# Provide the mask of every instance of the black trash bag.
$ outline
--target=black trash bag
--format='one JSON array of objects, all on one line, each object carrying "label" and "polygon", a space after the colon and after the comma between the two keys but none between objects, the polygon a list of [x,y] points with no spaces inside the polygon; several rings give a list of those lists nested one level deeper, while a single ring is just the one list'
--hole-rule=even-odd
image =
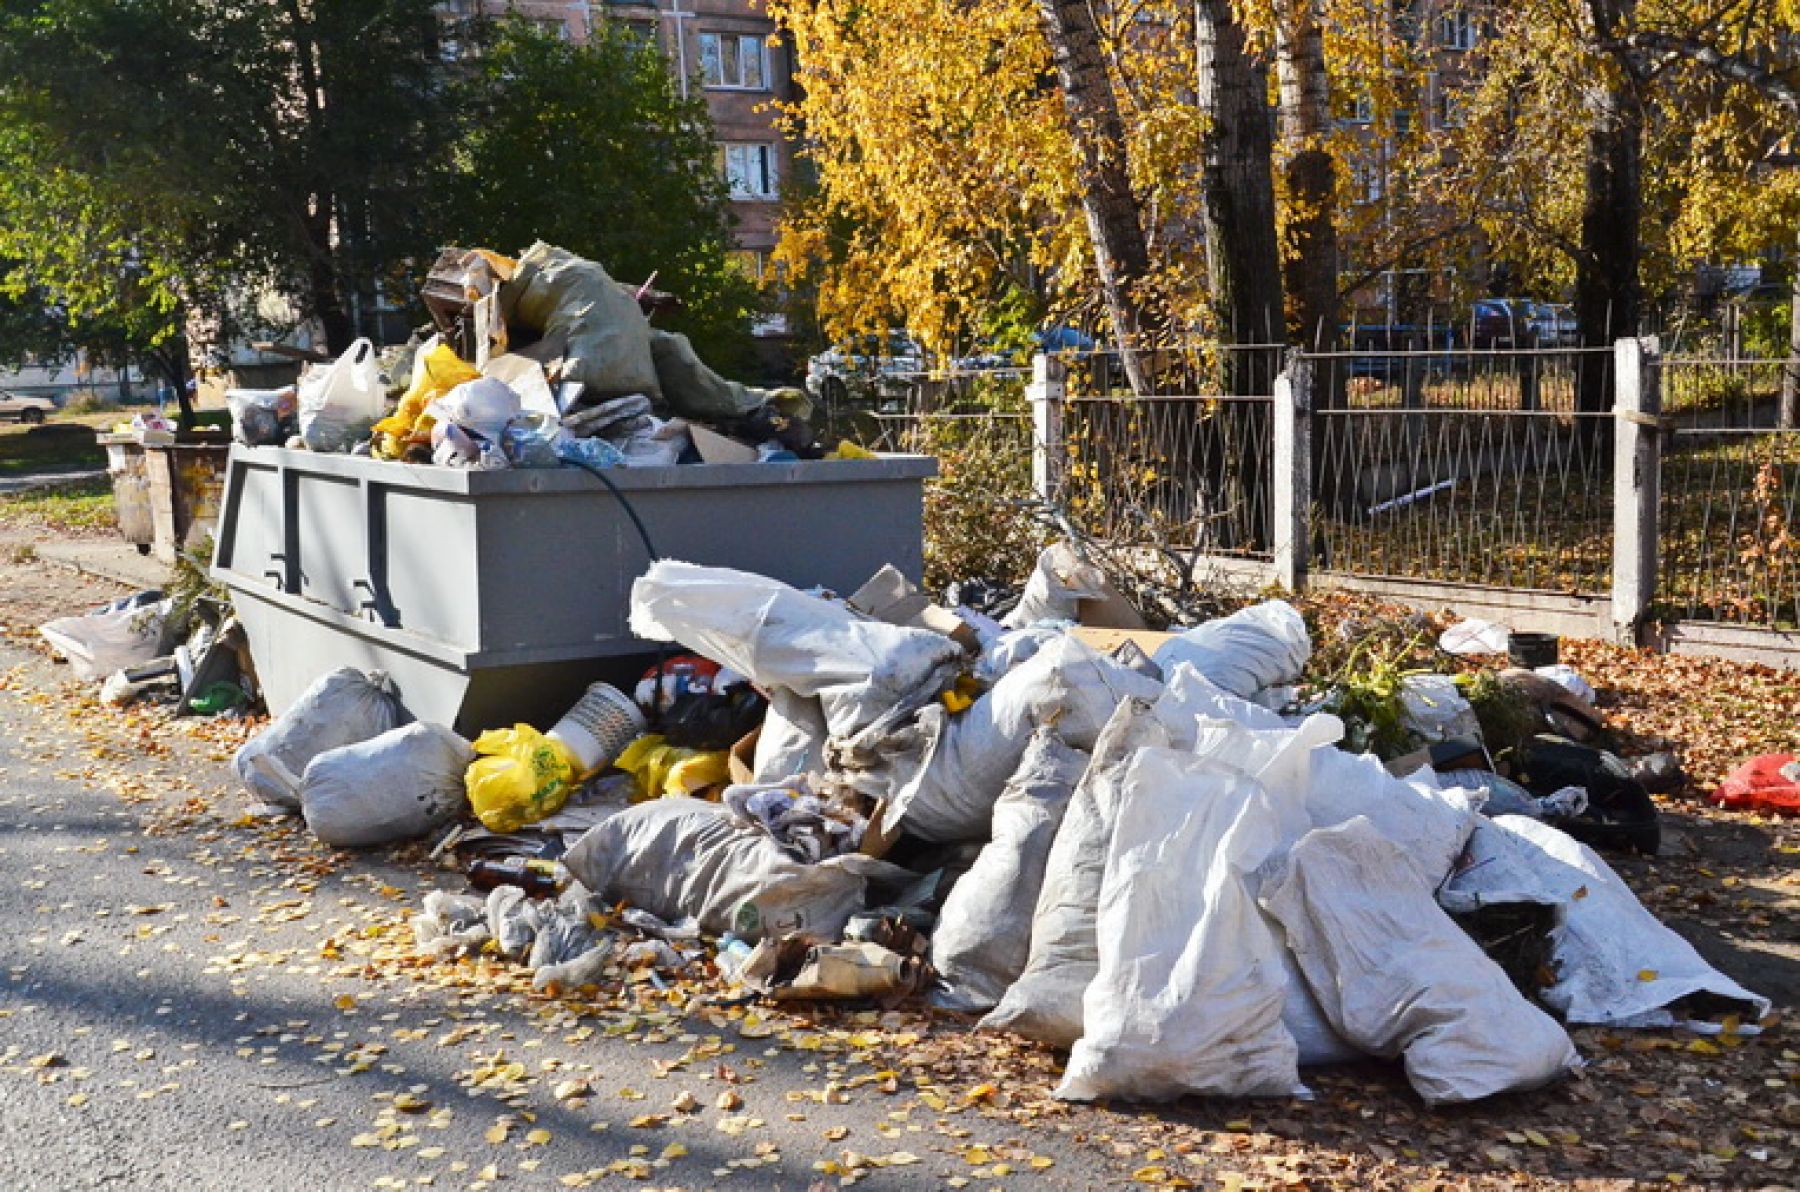
[{"label": "black trash bag", "polygon": [[1557,822],[1557,826],[1576,839],[1596,848],[1656,855],[1660,846],[1660,816],[1644,785],[1632,778],[1628,765],[1611,753],[1550,735],[1539,735],[1522,744],[1517,756],[1515,780],[1535,795],[1546,796],[1568,786],[1581,786],[1588,792],[1588,807],[1581,816]]},{"label": "black trash bag", "polygon": [[723,691],[687,692],[678,695],[661,718],[661,730],[669,744],[691,749],[714,751],[730,748],[763,723],[768,701],[747,683],[737,683]]}]

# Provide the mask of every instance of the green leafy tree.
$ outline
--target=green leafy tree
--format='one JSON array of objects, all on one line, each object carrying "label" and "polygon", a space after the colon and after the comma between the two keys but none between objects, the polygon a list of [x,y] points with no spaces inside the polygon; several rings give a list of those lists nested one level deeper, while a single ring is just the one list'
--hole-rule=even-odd
[{"label": "green leafy tree", "polygon": [[600,262],[618,280],[636,283],[655,277],[655,286],[680,296],[686,310],[661,322],[688,333],[708,360],[729,369],[746,343],[747,319],[756,301],[755,285],[732,264],[729,195],[703,96],[683,96],[662,53],[618,23],[598,20],[586,45],[569,44],[522,20],[500,21],[469,75],[458,86],[464,130],[455,152],[457,176],[442,194],[442,226],[447,240],[515,253],[539,238]]}]

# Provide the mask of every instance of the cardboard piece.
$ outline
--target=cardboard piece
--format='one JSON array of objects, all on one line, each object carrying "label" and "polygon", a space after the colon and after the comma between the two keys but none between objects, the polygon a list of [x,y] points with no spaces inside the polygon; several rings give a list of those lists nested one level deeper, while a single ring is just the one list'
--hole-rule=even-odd
[{"label": "cardboard piece", "polygon": [[882,825],[887,816],[887,800],[878,800],[868,818],[868,822],[859,851],[863,855],[877,859],[886,855],[902,834],[903,828],[897,823],[890,831],[883,832]]},{"label": "cardboard piece", "polygon": [[1146,631],[1148,627],[1144,619],[1125,597],[1108,583],[1102,599],[1080,599],[1078,603],[1077,620],[1081,626],[1136,631]]},{"label": "cardboard piece", "polygon": [[1099,653],[1110,656],[1123,645],[1131,643],[1152,659],[1160,647],[1177,635],[1172,633],[1129,629],[1096,627],[1083,624],[1073,628],[1069,634]]},{"label": "cardboard piece", "polygon": [[703,463],[712,464],[737,464],[758,462],[759,454],[756,448],[736,441],[696,423],[688,422],[687,429]]},{"label": "cardboard piece", "polygon": [[728,755],[728,773],[733,784],[742,785],[752,783],[754,779],[754,757],[761,730],[760,725],[733,745]]},{"label": "cardboard piece", "polygon": [[883,622],[907,627],[927,629],[953,639],[969,653],[979,653],[980,644],[974,628],[951,611],[935,603],[892,565],[885,565],[847,600],[851,607]]}]

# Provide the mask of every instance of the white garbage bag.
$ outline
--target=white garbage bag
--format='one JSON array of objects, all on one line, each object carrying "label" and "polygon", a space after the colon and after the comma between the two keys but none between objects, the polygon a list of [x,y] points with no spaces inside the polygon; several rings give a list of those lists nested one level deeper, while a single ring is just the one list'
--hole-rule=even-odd
[{"label": "white garbage bag", "polygon": [[1069,746],[1090,751],[1114,710],[1127,696],[1151,701],[1161,694],[1162,685],[1103,656],[1072,637],[1063,636],[1045,645],[1036,655],[1010,672],[960,714],[952,716],[940,706],[921,711],[918,724],[926,743],[921,767],[889,797],[883,830],[903,825],[909,833],[929,841],[948,842],[986,839],[995,800],[1018,765],[1035,727],[1051,725]]},{"label": "white garbage bag", "polygon": [[467,804],[464,775],[476,756],[469,743],[446,726],[417,721],[364,741],[319,753],[304,768],[300,806],[310,831],[324,843],[337,847],[364,847],[419,837],[456,819]]},{"label": "white garbage bag", "polygon": [[824,763],[824,748],[828,733],[821,704],[817,697],[801,696],[783,687],[770,691],[769,706],[757,739],[754,757],[754,782],[760,785],[779,782],[801,775],[820,773]]},{"label": "white garbage bag", "polygon": [[1231,694],[1203,675],[1189,662],[1178,662],[1165,675],[1166,694],[1157,702],[1158,713],[1179,745],[1192,741],[1196,718],[1231,721],[1251,729],[1281,730],[1289,727],[1279,714]]},{"label": "white garbage bag", "polygon": [[1539,994],[1544,1003],[1570,1023],[1653,1028],[1677,1025],[1684,1017],[1669,1008],[1685,998],[1701,993],[1740,1004],[1742,1018],[1752,1022],[1768,1012],[1771,1003],[1708,965],[1688,942],[1655,918],[1617,875],[1593,850],[1552,826],[1526,816],[1505,815],[1478,825],[1463,863],[1440,892],[1440,903],[1456,914],[1497,904],[1527,902],[1556,906],[1550,964],[1557,980]]},{"label": "white garbage bag", "polygon": [[665,560],[656,563],[632,585],[630,631],[644,640],[675,642],[741,674],[764,689],[787,688],[802,696],[819,696],[832,735],[849,738],[884,717],[895,719],[928,703],[956,677],[965,655],[959,645],[938,633],[861,619],[845,605],[803,593],[778,581],[750,573]]},{"label": "white garbage bag", "polygon": [[385,396],[376,351],[368,338],[357,339],[337,360],[329,364],[312,366],[297,382],[297,423],[300,437],[308,449],[318,452],[347,452],[385,412]]},{"label": "white garbage bag", "polygon": [[162,655],[170,601],[164,600],[149,603],[125,602],[86,614],[53,619],[37,628],[54,652],[64,658],[77,678],[87,681],[104,681],[117,671],[146,664]]},{"label": "white garbage bag", "polygon": [[1024,969],[1029,955],[1033,915],[1044,876],[1045,863],[1072,794],[1088,763],[1088,755],[1064,744],[1050,728],[1038,728],[992,811],[992,838],[944,900],[931,940],[930,959],[943,987],[933,1004],[961,1011],[988,1011]]},{"label": "white garbage bag", "polygon": [[1353,755],[1334,748],[1311,751],[1305,807],[1314,828],[1333,828],[1360,816],[1369,819],[1380,835],[1400,848],[1402,868],[1426,891],[1435,889],[1450,873],[1469,836],[1481,818],[1477,803],[1462,789],[1441,790],[1428,780],[1406,781],[1391,776],[1374,754]]},{"label": "white garbage bag", "polygon": [[1300,1094],[1297,1045],[1282,1023],[1286,995],[1281,943],[1255,903],[1247,876],[1278,844],[1273,807],[1257,782],[1210,759],[1158,748],[1137,751],[1122,781],[1118,814],[1108,853],[1097,918],[1098,969],[1084,996],[1083,1035],[1074,1045],[1057,1097],[1084,1101],[1112,1097],[1157,1102],[1187,1095],[1284,1096]]},{"label": "white garbage bag", "polygon": [[1104,573],[1097,566],[1082,559],[1071,544],[1065,541],[1053,544],[1041,553],[1016,606],[1001,622],[1008,629],[1019,629],[1045,621],[1073,621],[1078,618],[1080,601],[1105,599],[1109,586]]},{"label": "white garbage bag", "polygon": [[1067,634],[1067,628],[1056,625],[1033,625],[1023,628],[1006,631],[984,647],[973,671],[976,678],[990,687],[1006,674],[1032,657],[1045,645]]},{"label": "white garbage bag", "polygon": [[748,941],[803,932],[829,940],[838,940],[848,919],[862,909],[868,879],[908,880],[914,876],[904,869],[854,853],[811,864],[795,859],[763,830],[738,825],[722,806],[692,798],[668,797],[626,808],[586,832],[564,858],[565,865],[582,884],[602,899],[627,902],[671,922],[691,915],[707,933],[734,934]]},{"label": "white garbage bag", "polygon": [[403,718],[402,708],[389,690],[388,677],[381,672],[365,673],[347,666],[325,674],[308,687],[279,718],[234,754],[233,767],[250,792],[270,804],[294,810],[300,810],[303,776],[309,763],[321,753],[374,738],[397,726]]},{"label": "white garbage bag", "polygon": [[1401,680],[1399,695],[1402,707],[1402,722],[1413,735],[1426,745],[1460,737],[1481,740],[1480,724],[1470,703],[1450,676],[1433,674],[1408,675]]},{"label": "white garbage bag", "polygon": [[1177,663],[1185,661],[1226,692],[1249,701],[1262,689],[1297,683],[1311,654],[1311,642],[1302,616],[1287,602],[1274,599],[1182,632],[1159,648],[1153,659],[1166,675]]},{"label": "white garbage bag", "polygon": [[1402,1057],[1413,1088],[1431,1105],[1471,1101],[1502,1092],[1540,1087],[1574,1069],[1581,1062],[1567,1035],[1555,1021],[1519,994],[1505,974],[1435,902],[1430,889],[1417,881],[1402,844],[1387,839],[1372,821],[1360,816],[1340,825],[1311,832],[1289,853],[1272,861],[1263,881],[1261,903],[1282,925],[1288,945],[1332,1025],[1351,1043],[1379,1057]]},{"label": "white garbage bag", "polygon": [[1139,748],[1170,744],[1148,700],[1125,698],[1103,730],[1048,855],[1033,920],[1030,953],[1024,972],[980,1025],[984,1029],[1010,1030],[1053,1046],[1068,1048],[1082,1035],[1083,996],[1098,967],[1095,919],[1126,765]]}]

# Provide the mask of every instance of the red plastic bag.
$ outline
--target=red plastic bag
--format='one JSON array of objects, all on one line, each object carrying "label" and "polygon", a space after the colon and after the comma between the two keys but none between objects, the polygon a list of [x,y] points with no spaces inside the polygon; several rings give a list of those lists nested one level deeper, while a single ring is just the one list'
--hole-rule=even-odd
[{"label": "red plastic bag", "polygon": [[1800,815],[1800,768],[1783,773],[1797,761],[1795,754],[1771,754],[1757,757],[1743,763],[1729,774],[1712,794],[1713,801],[1724,807],[1781,814]]}]

